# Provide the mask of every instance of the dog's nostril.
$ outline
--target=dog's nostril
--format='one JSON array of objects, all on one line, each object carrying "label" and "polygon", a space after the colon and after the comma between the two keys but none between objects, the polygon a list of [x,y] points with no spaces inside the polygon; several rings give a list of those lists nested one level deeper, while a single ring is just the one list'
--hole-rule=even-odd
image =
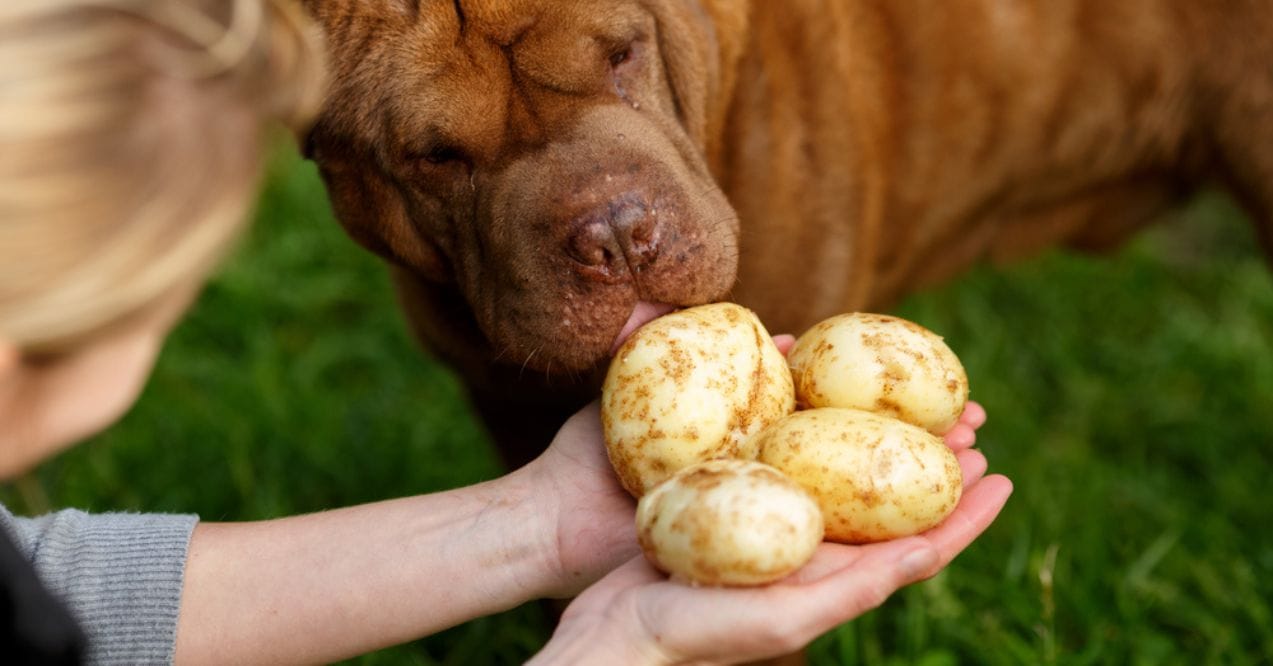
[{"label": "dog's nostril", "polygon": [[659,241],[659,222],[656,214],[643,205],[628,203],[614,216],[616,231],[624,241],[633,269],[639,270],[657,258]]},{"label": "dog's nostril", "polygon": [[626,203],[620,205],[613,213],[612,217],[614,225],[620,234],[625,234],[633,240],[639,242],[649,242],[652,238],[654,223],[653,218],[643,206],[636,204]]},{"label": "dog's nostril", "polygon": [[616,260],[621,254],[621,250],[615,237],[613,229],[603,220],[590,220],[580,226],[571,239],[569,249],[571,256],[577,261],[587,266],[598,267],[607,266]]},{"label": "dog's nostril", "polygon": [[657,226],[656,219],[651,215],[642,215],[639,219],[634,222],[631,227],[629,233],[633,241],[640,244],[648,244],[654,242],[657,236]]}]

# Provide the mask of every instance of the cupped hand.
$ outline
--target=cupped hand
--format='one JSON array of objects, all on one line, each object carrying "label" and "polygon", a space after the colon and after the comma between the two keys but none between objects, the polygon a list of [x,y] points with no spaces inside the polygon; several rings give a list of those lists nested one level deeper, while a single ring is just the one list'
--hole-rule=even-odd
[{"label": "cupped hand", "polygon": [[[548,587],[550,596],[564,598],[572,596],[640,553],[635,536],[635,501],[619,484],[606,453],[600,418],[599,401],[594,401],[572,416],[558,432],[548,449],[519,473],[530,475],[547,520],[551,542],[546,545],[553,580]],[[969,401],[959,422],[945,436],[946,443],[959,454],[976,445],[976,430],[986,422],[986,412],[978,403]],[[985,458],[978,455],[960,457],[966,473],[969,466],[983,465],[977,477],[984,473]],[[774,336],[775,343],[785,355],[794,342],[794,337],[783,334]]]},{"label": "cupped hand", "polygon": [[919,536],[861,546],[822,543],[812,560],[792,576],[769,586],[753,588],[702,588],[668,580],[641,557],[635,557],[582,593],[568,608],[551,641],[535,659],[535,663],[681,663],[703,661],[727,663],[768,658],[796,651],[823,633],[878,606],[899,588],[937,573],[991,524],[1011,493],[1012,483],[1001,475],[984,476],[986,460],[978,451],[964,450],[957,453],[965,478],[964,494],[956,510],[939,526]]}]

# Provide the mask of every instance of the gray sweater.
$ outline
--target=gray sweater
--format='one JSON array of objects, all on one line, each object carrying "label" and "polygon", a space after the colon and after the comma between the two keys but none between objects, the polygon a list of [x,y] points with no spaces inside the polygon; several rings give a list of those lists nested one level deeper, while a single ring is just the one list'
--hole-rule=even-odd
[{"label": "gray sweater", "polygon": [[198,519],[192,515],[112,513],[90,515],[78,510],[64,510],[36,518],[16,517],[0,505],[0,528],[7,532],[19,550],[30,559],[47,590],[65,602],[89,639],[87,662],[91,664],[169,664],[173,659],[178,611],[190,535]]}]

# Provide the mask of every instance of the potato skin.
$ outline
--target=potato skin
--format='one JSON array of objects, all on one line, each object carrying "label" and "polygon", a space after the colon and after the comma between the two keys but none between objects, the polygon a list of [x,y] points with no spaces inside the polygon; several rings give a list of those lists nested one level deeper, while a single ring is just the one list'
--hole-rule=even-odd
[{"label": "potato skin", "polygon": [[812,556],[823,537],[823,520],[816,501],[798,484],[771,467],[753,461],[720,459],[688,466],[641,498],[637,510],[638,542],[654,567],[697,584],[723,586],[750,586],[766,584],[782,578],[803,566]]},{"label": "potato skin", "polygon": [[851,313],[834,316],[818,323],[800,336],[788,355],[799,408],[836,407],[861,409],[890,416],[918,426],[938,435],[944,435],[958,420],[968,399],[969,387],[966,372],[958,358],[940,336],[917,324],[900,318],[880,314]]},{"label": "potato skin", "polygon": [[759,437],[759,461],[771,465],[802,485],[816,498],[824,516],[826,540],[844,543],[867,543],[916,534],[938,525],[954,510],[962,493],[962,472],[953,452],[941,439],[913,425],[866,411],[836,408],[819,408],[799,411],[774,425]]},{"label": "potato skin", "polygon": [[655,319],[633,333],[618,350],[609,367],[602,389],[602,422],[609,458],[623,486],[637,498],[685,466],[718,457],[755,459],[754,437],[763,429],[794,410],[794,391],[786,361],[755,314],[734,303],[718,303],[681,310]]}]

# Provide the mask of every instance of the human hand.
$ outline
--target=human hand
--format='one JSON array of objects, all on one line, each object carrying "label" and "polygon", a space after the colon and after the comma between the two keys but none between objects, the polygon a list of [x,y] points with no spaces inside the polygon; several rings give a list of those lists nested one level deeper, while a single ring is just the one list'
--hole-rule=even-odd
[{"label": "human hand", "polygon": [[957,453],[966,484],[959,507],[939,526],[919,536],[862,546],[822,543],[812,560],[792,576],[768,586],[752,588],[703,588],[670,581],[637,556],[582,593],[567,609],[551,641],[531,663],[621,663],[666,664],[702,661],[727,663],[763,659],[794,652],[829,629],[875,608],[900,587],[934,575],[988,527],[1011,494],[1011,481],[1000,475],[985,477],[986,461],[979,451],[964,449]]},{"label": "human hand", "polygon": [[545,452],[517,473],[531,475],[537,496],[543,503],[543,513],[550,521],[546,529],[552,541],[549,545],[555,570],[551,574],[555,581],[550,587],[550,596],[564,598],[572,596],[640,552],[635,535],[635,500],[618,482],[607,455],[601,426],[599,402],[595,400],[568,419]]},{"label": "human hand", "polygon": [[974,401],[968,401],[958,422],[944,436],[945,443],[957,453],[964,450],[972,448],[976,443],[976,431],[987,421],[987,414],[984,408],[978,403]]}]

